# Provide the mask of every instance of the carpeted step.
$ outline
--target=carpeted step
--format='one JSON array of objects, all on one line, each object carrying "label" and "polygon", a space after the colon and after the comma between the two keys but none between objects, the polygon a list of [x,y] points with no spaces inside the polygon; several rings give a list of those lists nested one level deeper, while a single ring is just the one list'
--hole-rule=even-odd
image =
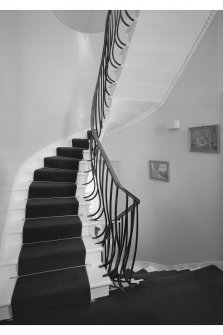
[{"label": "carpeted step", "polygon": [[179,271],[175,270],[165,271],[160,271],[148,272],[144,269],[143,269],[134,273],[132,277],[137,280],[139,279],[143,279],[145,280],[159,278],[170,276],[178,275],[186,272],[190,272],[190,270],[183,270]]},{"label": "carpeted step", "polygon": [[[98,300],[91,304],[73,307],[64,305],[61,299],[62,305],[58,307],[58,301],[56,300],[55,309],[49,306],[51,299],[46,300],[46,308],[34,308],[30,311],[29,304],[37,299],[32,295],[33,300],[27,295],[29,291],[29,282],[21,284],[19,281],[18,284],[24,292],[26,299],[22,300],[20,294],[14,294],[12,301],[13,314],[19,317],[14,319],[14,324],[51,325],[84,325],[167,325],[222,325],[223,283],[223,272],[217,269],[212,266],[197,270],[184,273],[180,275],[145,281],[140,285],[136,285],[134,289],[130,287],[126,289],[126,294],[118,290],[111,291],[109,296]],[[17,307],[15,297],[22,303]],[[21,306],[27,306],[26,312],[21,310]],[[52,288],[48,287],[50,291],[54,286],[55,282],[52,280]],[[38,290],[40,285],[34,283]],[[64,289],[68,286],[65,281]],[[17,310],[13,309],[16,305]]]},{"label": "carpeted step", "polygon": [[78,267],[80,268],[75,268],[44,273],[36,275],[27,276],[18,278],[12,298],[12,311],[15,316],[20,314],[22,308],[33,306],[51,307],[60,306],[63,308],[66,306],[71,306],[84,304],[88,304],[91,300],[90,289],[87,273],[85,267]]},{"label": "carpeted step", "polygon": [[78,148],[87,149],[85,150],[89,149],[89,140],[87,139],[72,139],[72,146]]},{"label": "carpeted step", "polygon": [[60,156],[75,158],[82,159],[83,157],[83,149],[79,148],[71,147],[58,147],[57,150],[57,155]]},{"label": "carpeted step", "polygon": [[26,207],[26,218],[35,218],[42,217],[57,216],[74,215],[78,214],[79,203],[75,197],[70,197],[66,198],[50,198],[28,199]]},{"label": "carpeted step", "polygon": [[79,163],[80,159],[76,158],[67,157],[55,156],[51,156],[53,157],[48,157],[44,158],[44,166],[47,167],[63,169],[76,170],[80,169],[79,168]]},{"label": "carpeted step", "polygon": [[35,198],[66,197],[75,196],[77,187],[76,184],[68,182],[54,182],[40,181],[38,182],[33,182],[30,184],[28,198]]},{"label": "carpeted step", "polygon": [[34,181],[46,181],[65,182],[71,182],[75,183],[76,182],[77,174],[78,171],[73,170],[69,170],[52,168],[48,168],[44,167],[46,168],[42,168],[35,170],[34,175]]},{"label": "carpeted step", "polygon": [[34,273],[52,270],[76,266],[84,265],[85,263],[86,250],[82,238],[73,238],[71,239],[59,240],[46,242],[42,242],[31,244],[24,244],[22,247],[19,258],[18,267],[18,272],[19,276],[21,275]]},{"label": "carpeted step", "polygon": [[52,217],[46,218],[26,219],[24,224],[23,233],[23,243],[26,243],[43,241],[67,238],[76,237],[80,237],[82,232],[82,222],[78,216],[65,216],[63,217]]}]

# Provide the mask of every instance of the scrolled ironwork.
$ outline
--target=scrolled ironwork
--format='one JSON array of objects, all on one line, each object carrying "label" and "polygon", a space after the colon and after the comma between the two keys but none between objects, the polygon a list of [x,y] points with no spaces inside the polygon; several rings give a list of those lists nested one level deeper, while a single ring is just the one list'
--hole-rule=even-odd
[{"label": "scrolled ironwork", "polygon": [[[132,286],[132,273],[136,256],[138,239],[138,208],[140,200],[121,185],[100,141],[105,117],[105,109],[109,107],[108,97],[110,98],[109,86],[117,82],[112,76],[112,71],[116,70],[122,65],[120,59],[117,59],[117,51],[120,51],[128,44],[123,41],[120,33],[121,25],[125,27],[130,27],[134,20],[127,10],[110,10],[107,15],[105,27],[105,31],[103,48],[101,62],[92,104],[91,117],[91,131],[87,131],[90,142],[91,181],[85,184],[93,183],[92,191],[84,198],[90,201],[97,197],[98,203],[96,211],[89,215],[90,219],[97,221],[103,217],[104,225],[100,232],[95,237],[98,243],[104,247],[103,256],[103,265],[106,269],[109,276],[116,287],[123,289],[127,284]],[[126,272],[127,266],[131,255],[131,264],[130,271]]]}]

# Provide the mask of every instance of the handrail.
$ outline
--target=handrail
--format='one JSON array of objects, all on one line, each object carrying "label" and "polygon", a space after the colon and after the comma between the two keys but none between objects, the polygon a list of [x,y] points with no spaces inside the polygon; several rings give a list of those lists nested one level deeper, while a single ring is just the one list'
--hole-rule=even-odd
[{"label": "handrail", "polygon": [[[102,134],[105,117],[105,110],[110,108],[109,97],[111,100],[111,94],[108,86],[115,84],[117,80],[113,79],[114,71],[121,67],[122,63],[118,56],[118,51],[122,50],[127,44],[121,35],[121,28],[129,29],[135,20],[126,10],[109,10],[106,19],[104,41],[101,62],[92,104],[91,117],[91,131],[88,131],[88,137],[90,141],[90,147],[92,179],[86,184],[93,183],[93,192],[84,198],[88,201],[98,198],[98,206],[96,211],[88,216],[93,220],[99,220],[103,215],[105,222],[105,226],[101,233],[95,237],[104,248],[103,257],[103,265],[107,270],[108,274],[116,287],[123,289],[126,283],[132,286],[132,273],[137,250],[138,234],[138,207],[140,200],[122,186],[99,139]],[[126,268],[131,254],[132,260],[130,271],[130,275],[126,273]]]},{"label": "handrail", "polygon": [[140,200],[130,192],[123,187],[120,182],[115,172],[107,155],[99,139],[96,135],[96,133],[93,129],[92,134],[93,138],[94,137],[95,142],[96,142],[98,147],[99,147],[102,154],[105,159],[107,165],[112,175],[114,182],[119,188],[121,190],[126,193],[133,198],[136,202],[140,203]]}]

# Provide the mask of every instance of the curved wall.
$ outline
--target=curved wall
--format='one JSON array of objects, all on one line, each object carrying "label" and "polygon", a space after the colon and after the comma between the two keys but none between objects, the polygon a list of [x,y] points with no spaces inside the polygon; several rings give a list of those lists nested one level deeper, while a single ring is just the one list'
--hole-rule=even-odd
[{"label": "curved wall", "polygon": [[52,143],[89,127],[91,105],[98,72],[102,49],[103,33],[89,35],[71,30],[60,23],[51,11],[0,11],[0,142],[0,241],[7,212],[13,180],[18,169],[26,159],[42,148]]}]

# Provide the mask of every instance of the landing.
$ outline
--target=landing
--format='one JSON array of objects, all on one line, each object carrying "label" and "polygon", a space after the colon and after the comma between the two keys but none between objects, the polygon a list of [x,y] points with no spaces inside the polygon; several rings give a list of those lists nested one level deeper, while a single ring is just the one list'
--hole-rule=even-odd
[{"label": "landing", "polygon": [[109,296],[88,305],[84,305],[73,308],[62,307],[49,310],[39,311],[28,311],[25,317],[21,315],[19,319],[7,323],[10,324],[46,324],[95,325],[103,324],[106,325],[120,325],[124,324],[143,325],[177,325],[192,324],[223,324],[222,308],[223,300],[223,272],[213,265],[208,267],[193,271],[184,271],[177,273],[171,271],[158,275],[157,273],[149,274],[144,271],[140,271],[135,277],[145,277],[145,282],[133,288],[129,288],[125,294],[119,291],[112,291]]}]

